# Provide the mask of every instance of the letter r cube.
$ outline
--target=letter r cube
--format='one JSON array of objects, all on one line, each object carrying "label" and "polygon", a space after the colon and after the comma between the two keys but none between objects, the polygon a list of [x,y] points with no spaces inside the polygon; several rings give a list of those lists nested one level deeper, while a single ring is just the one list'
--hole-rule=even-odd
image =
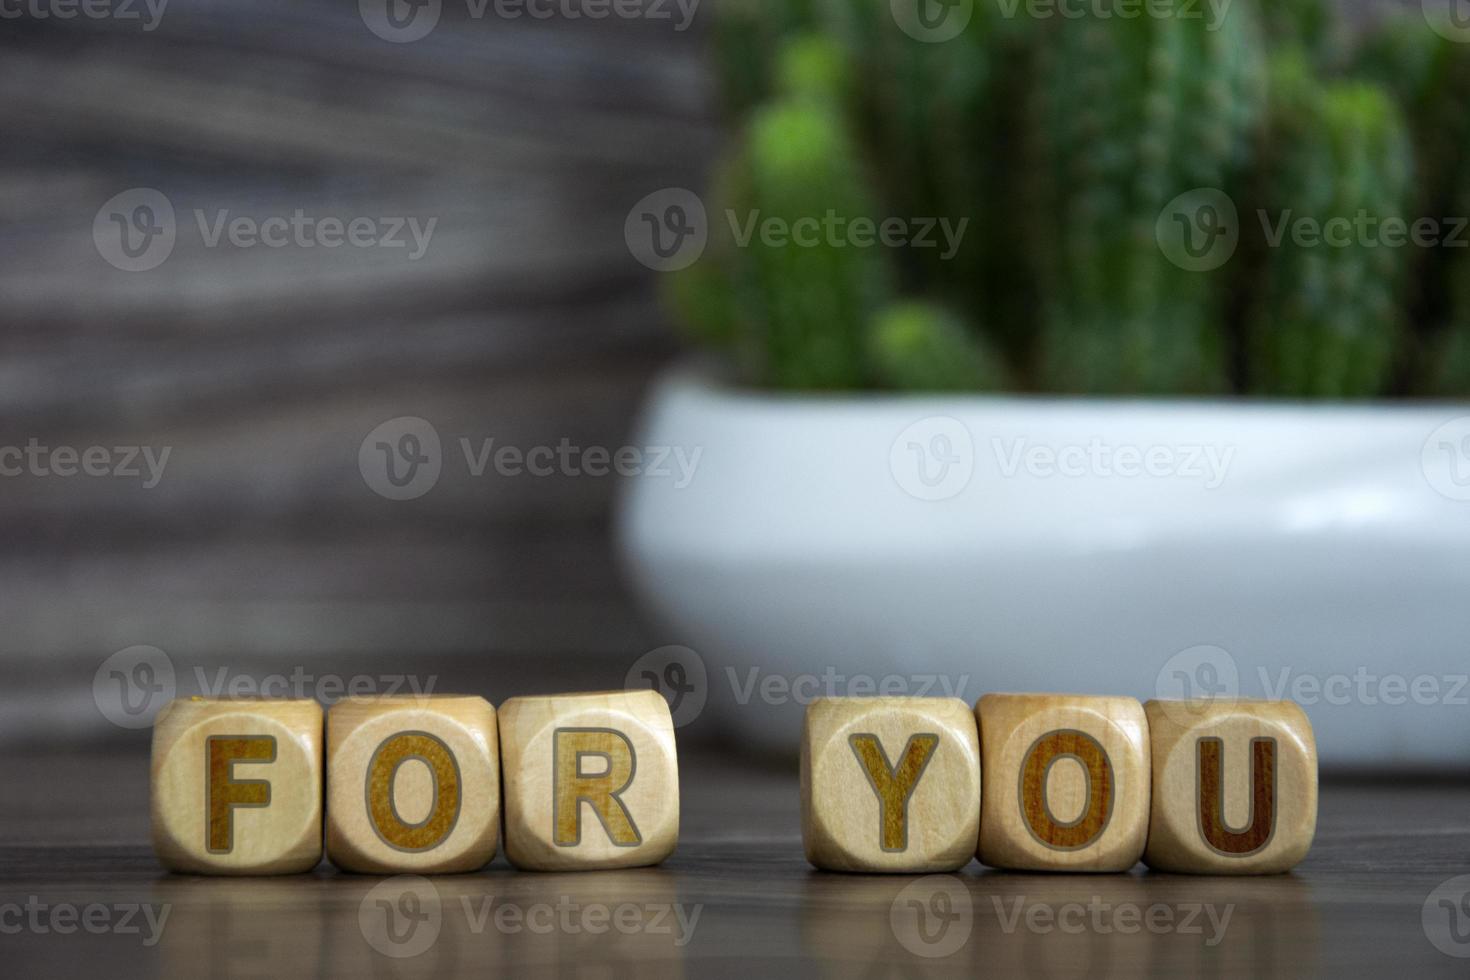
[{"label": "letter r cube", "polygon": [[807,709],[802,740],[801,769],[802,827],[806,856],[813,865],[824,870],[901,873],[954,871],[968,862],[975,852],[979,829],[981,794],[980,756],[976,720],[965,702],[950,697],[817,698]]},{"label": "letter r cube", "polygon": [[667,702],[653,690],[511,698],[499,710],[505,817],[505,851],[513,865],[527,870],[572,870],[637,867],[659,863],[675,849],[679,825],[679,787],[673,725]]}]

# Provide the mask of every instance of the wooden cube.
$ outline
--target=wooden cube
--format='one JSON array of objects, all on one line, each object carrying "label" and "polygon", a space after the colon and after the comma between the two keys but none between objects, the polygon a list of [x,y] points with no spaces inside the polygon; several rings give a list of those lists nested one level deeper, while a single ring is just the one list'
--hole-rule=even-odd
[{"label": "wooden cube", "polygon": [[985,778],[978,855],[983,864],[1005,869],[1111,872],[1126,871],[1136,864],[1145,847],[1150,807],[1150,748],[1144,710],[1136,698],[1038,694],[987,694],[976,705]]},{"label": "wooden cube", "polygon": [[1290,701],[1149,701],[1146,707],[1152,742],[1154,799],[1145,862],[1155,870],[1215,874],[1267,874],[1288,871],[1306,855],[1314,837],[1317,813],[1317,756],[1312,728],[1302,709]]},{"label": "wooden cube", "polygon": [[370,873],[450,873],[477,870],[493,857],[498,843],[500,816],[499,748],[495,709],[483,698],[476,696],[439,695],[347,698],[334,705],[327,714],[327,802],[326,843],[328,859],[342,870]]},{"label": "wooden cube", "polygon": [[171,870],[207,874],[279,874],[309,871],[319,863],[322,853],[323,713],[313,700],[242,700],[196,698],[174,700],[161,711],[154,722],[151,767],[151,809],[153,846],[161,861]]},{"label": "wooden cube", "polygon": [[980,825],[981,773],[976,723],[966,703],[952,697],[817,698],[807,707],[801,749],[802,832],[807,860],[824,870],[905,873],[953,871],[967,864],[974,852]]},{"label": "wooden cube", "polygon": [[533,870],[572,870],[637,867],[659,863],[675,849],[679,826],[679,783],[674,731],[667,701],[652,689],[512,698],[502,705],[499,715],[504,786],[506,855],[516,867]]}]

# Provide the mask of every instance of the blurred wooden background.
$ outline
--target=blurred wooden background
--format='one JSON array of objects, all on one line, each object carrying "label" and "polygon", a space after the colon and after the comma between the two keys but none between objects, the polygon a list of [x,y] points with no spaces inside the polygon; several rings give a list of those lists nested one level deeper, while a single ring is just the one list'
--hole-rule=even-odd
[{"label": "blurred wooden background", "polygon": [[[460,0],[446,0],[438,27],[415,43],[390,44],[368,30],[354,0],[171,0],[156,30],[120,20],[0,19],[0,445],[172,447],[163,482],[26,476],[0,478],[0,739],[119,738],[92,703],[92,674],[110,653],[140,643],[163,648],[187,678],[197,665],[223,665],[246,677],[298,667],[315,672],[415,671],[499,697],[524,689],[616,685],[639,652],[682,638],[654,635],[621,586],[608,533],[615,478],[472,478],[456,460],[457,441],[619,447],[627,442],[645,384],[677,349],[656,301],[657,277],[633,261],[623,239],[623,219],[637,199],[664,186],[700,187],[721,139],[703,52],[713,0],[706,0],[685,32],[672,20],[473,18]],[[402,249],[204,248],[193,210],[263,218],[272,215],[438,219],[427,255],[411,263]],[[445,443],[446,472],[419,500],[388,502],[368,488],[356,464],[360,443],[378,424],[403,415],[431,420]],[[105,263],[91,236],[102,203],[135,186],[163,191],[179,213],[179,243],[159,269],[130,274]]]},{"label": "blurred wooden background", "polygon": [[[520,445],[625,445],[646,382],[675,349],[656,301],[656,278],[629,255],[622,222],[637,199],[663,186],[698,186],[716,143],[699,27],[677,33],[669,22],[467,18],[464,4],[447,2],[436,30],[418,42],[392,45],[369,32],[352,0],[172,0],[156,30],[118,21],[0,20],[0,445],[173,447],[163,481],[151,490],[119,478],[14,476],[0,483],[0,739],[117,736],[92,705],[92,673],[109,653],[138,643],[162,647],[180,668],[180,694],[194,665],[221,664],[248,676],[276,670],[438,672],[440,688],[485,685],[494,698],[524,689],[618,683],[636,655],[667,640],[649,635],[620,584],[607,532],[616,477],[470,477],[456,449],[458,437]],[[236,214],[438,218],[427,254],[411,263],[402,249],[204,248],[193,209]],[[357,466],[358,446],[377,424],[400,415],[428,418],[444,439],[446,466],[437,487],[416,501],[390,502],[371,492]],[[107,265],[92,241],[92,221],[105,200],[133,186],[162,190],[178,210],[178,245],[159,269],[131,274]]]}]

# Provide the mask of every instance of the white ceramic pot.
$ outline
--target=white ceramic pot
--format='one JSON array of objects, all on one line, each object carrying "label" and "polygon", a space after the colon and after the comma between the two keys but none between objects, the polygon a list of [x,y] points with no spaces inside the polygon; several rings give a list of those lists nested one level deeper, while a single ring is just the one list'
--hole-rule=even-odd
[{"label": "white ceramic pot", "polygon": [[969,701],[993,690],[1295,698],[1312,718],[1324,764],[1470,767],[1470,406],[1052,399],[1009,397],[782,396],[725,387],[704,369],[685,365],[663,377],[651,394],[639,442],[701,452],[692,481],[629,479],[619,513],[620,545],[631,580],[674,642],[697,650],[707,672],[707,705],[698,725],[723,725],[748,744],[791,748],[798,735],[804,702],[817,693],[958,693]]}]

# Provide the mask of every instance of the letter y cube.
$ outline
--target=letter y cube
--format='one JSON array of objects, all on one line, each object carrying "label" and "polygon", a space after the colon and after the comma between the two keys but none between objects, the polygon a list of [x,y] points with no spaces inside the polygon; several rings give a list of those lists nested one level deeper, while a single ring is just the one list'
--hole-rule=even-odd
[{"label": "letter y cube", "polygon": [[870,872],[940,872],[957,870],[970,860],[977,846],[981,799],[980,755],[975,717],[964,702],[952,697],[817,698],[807,710],[801,748],[801,782],[803,839],[808,860],[819,869]]}]

